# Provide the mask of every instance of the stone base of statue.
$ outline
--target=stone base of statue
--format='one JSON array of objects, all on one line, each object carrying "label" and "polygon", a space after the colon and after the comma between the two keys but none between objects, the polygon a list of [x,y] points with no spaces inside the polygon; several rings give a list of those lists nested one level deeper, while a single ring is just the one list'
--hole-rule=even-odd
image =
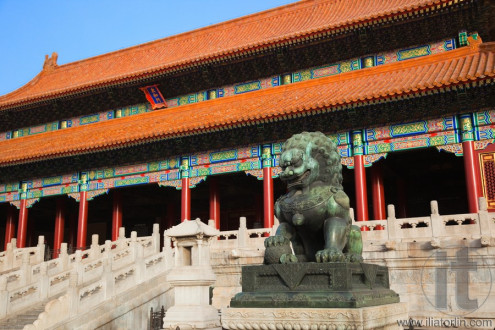
[{"label": "stone base of statue", "polygon": [[320,308],[351,308],[375,306],[399,302],[399,296],[389,288],[387,267],[364,263],[294,263],[292,264],[278,264],[255,266],[247,266],[242,268],[242,292],[237,294],[231,301],[231,307]]},{"label": "stone base of statue", "polygon": [[231,299],[230,308],[222,309],[222,327],[228,329],[316,329],[399,329],[398,320],[407,320],[407,305],[399,302],[399,296],[389,288],[388,271],[387,267],[364,263],[292,263],[242,267],[242,292]]},{"label": "stone base of statue", "polygon": [[386,305],[360,308],[300,308],[296,309],[292,308],[226,308],[222,309],[222,328],[234,330],[257,329],[284,329],[288,330],[333,329],[385,329],[390,330],[403,329],[398,324],[397,320],[403,320],[407,322],[408,318],[407,309],[407,303],[394,303]]}]

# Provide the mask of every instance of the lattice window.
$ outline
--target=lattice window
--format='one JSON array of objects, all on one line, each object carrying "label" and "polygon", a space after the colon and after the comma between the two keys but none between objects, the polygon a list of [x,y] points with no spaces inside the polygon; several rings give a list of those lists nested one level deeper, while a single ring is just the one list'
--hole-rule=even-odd
[{"label": "lattice window", "polygon": [[490,208],[495,208],[495,153],[486,153],[481,155],[482,166],[483,175],[482,173],[483,179],[483,188],[484,194],[487,200],[488,206]]}]

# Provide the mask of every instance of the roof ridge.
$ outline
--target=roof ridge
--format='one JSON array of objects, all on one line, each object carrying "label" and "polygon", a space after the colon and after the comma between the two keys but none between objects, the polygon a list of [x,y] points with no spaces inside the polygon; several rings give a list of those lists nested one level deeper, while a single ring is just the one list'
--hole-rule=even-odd
[{"label": "roof ridge", "polygon": [[[257,48],[265,48],[271,45],[292,40],[311,34],[334,30],[383,17],[387,17],[445,3],[450,0],[432,0],[376,1],[377,8],[362,6],[367,0],[344,1],[340,0],[304,0],[236,18],[174,35],[57,66],[53,70],[49,78],[41,80],[32,90],[22,89],[26,93],[7,94],[0,98],[0,108],[4,109],[13,106],[35,102],[39,100],[56,98],[60,95],[73,93],[103,85],[115,84],[127,80],[135,80],[142,76],[150,76],[195,63],[200,63]],[[252,24],[257,21],[268,21],[280,17],[280,24],[268,23]],[[237,33],[236,38],[226,37],[235,26]],[[86,74],[79,71],[90,71],[94,73],[89,80]],[[237,29],[245,25],[246,29]],[[140,61],[132,61],[136,57]],[[315,12],[309,10],[314,7]],[[70,70],[74,70],[66,74]]]},{"label": "roof ridge", "polygon": [[247,19],[253,16],[258,16],[273,11],[279,10],[290,6],[297,5],[301,2],[326,1],[337,1],[335,0],[299,0],[299,1],[276,7],[272,8],[266,10],[245,15],[224,21],[196,28],[195,29],[164,37],[135,45],[100,54],[71,62],[57,65],[57,69],[58,69],[75,64],[83,63],[89,61],[94,61],[100,58],[109,56],[126,51],[131,51],[135,49],[143,48],[152,44],[157,43],[164,42],[168,40],[178,39],[188,35],[200,33],[201,32],[206,33],[208,29],[213,29],[219,26],[231,24],[237,21]]}]

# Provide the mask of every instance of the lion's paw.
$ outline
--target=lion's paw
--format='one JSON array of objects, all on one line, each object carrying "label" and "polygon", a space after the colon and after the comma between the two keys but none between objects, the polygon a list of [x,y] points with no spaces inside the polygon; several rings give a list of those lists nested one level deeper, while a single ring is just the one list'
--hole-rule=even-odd
[{"label": "lion's paw", "polygon": [[279,246],[288,245],[290,244],[290,240],[283,236],[279,236],[275,235],[277,236],[271,236],[266,238],[264,242],[265,248],[267,248],[275,246]]},{"label": "lion's paw", "polygon": [[363,262],[363,257],[359,254],[350,253],[346,255],[346,260],[352,263],[358,263]]},{"label": "lion's paw", "polygon": [[318,251],[315,256],[317,262],[343,262],[347,259],[343,252],[338,250],[339,249],[331,248],[330,249],[326,249]]},{"label": "lion's paw", "polygon": [[275,264],[281,262],[281,256],[285,254],[291,254],[292,250],[290,244],[290,240],[282,236],[272,236],[265,239],[264,243],[265,247],[264,262],[266,264]]},{"label": "lion's paw", "polygon": [[296,263],[298,262],[298,258],[293,254],[283,254],[280,258],[280,262],[281,264]]}]

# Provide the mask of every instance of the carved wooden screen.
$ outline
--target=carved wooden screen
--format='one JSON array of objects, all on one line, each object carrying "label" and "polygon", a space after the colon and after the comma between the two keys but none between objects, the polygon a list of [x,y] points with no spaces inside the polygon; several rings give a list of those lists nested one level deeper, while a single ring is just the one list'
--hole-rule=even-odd
[{"label": "carved wooden screen", "polygon": [[483,195],[486,197],[487,203],[489,209],[495,209],[495,153],[481,153],[480,156],[482,175]]}]

